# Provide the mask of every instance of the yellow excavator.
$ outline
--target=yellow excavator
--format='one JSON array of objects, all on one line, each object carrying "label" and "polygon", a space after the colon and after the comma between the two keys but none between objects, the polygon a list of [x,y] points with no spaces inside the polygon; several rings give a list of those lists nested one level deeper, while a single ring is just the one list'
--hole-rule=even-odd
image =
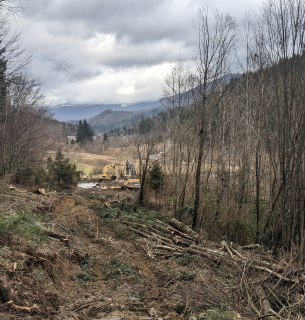
[{"label": "yellow excavator", "polygon": [[126,162],[126,172],[124,184],[124,187],[131,189],[139,189],[140,187],[140,179],[136,179],[136,174],[134,165],[128,160]]},{"label": "yellow excavator", "polygon": [[95,174],[92,174],[91,177],[92,180],[99,180],[99,182],[108,181],[112,181],[116,179],[115,172],[115,162],[112,163],[104,167],[102,172],[99,172]]}]

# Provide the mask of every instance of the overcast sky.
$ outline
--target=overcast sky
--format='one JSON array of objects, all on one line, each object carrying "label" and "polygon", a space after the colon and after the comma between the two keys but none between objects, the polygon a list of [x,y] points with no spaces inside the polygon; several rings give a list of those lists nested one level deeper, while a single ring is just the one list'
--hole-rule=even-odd
[{"label": "overcast sky", "polygon": [[195,56],[197,48],[196,34],[193,28],[193,21],[199,8],[209,7],[209,11],[216,9],[223,13],[229,13],[239,20],[246,13],[250,14],[258,11],[261,0],[85,0],[19,0],[25,8],[22,16],[15,19],[18,29],[22,30],[23,45],[29,54],[34,54],[34,59],[30,68],[32,75],[41,79],[44,84],[42,88],[49,105],[95,103],[128,103],[157,100],[162,96],[162,82],[172,63],[179,57],[189,61]]}]

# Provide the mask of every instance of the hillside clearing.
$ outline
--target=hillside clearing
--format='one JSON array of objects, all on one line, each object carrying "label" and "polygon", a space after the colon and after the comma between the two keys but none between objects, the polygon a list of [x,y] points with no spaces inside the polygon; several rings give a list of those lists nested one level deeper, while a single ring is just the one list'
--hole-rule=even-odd
[{"label": "hillside clearing", "polygon": [[[222,245],[201,239],[199,244],[193,243],[189,248],[184,246],[187,238],[193,241],[191,236],[186,236],[186,240],[180,245],[178,240],[174,242],[170,240],[171,230],[168,225],[170,217],[139,207],[135,203],[136,193],[128,191],[102,190],[97,189],[85,190],[76,190],[72,194],[54,193],[45,196],[17,188],[1,194],[1,218],[0,279],[5,276],[12,290],[17,292],[18,300],[0,304],[0,319],[106,319],[110,320],[137,319],[211,319],[252,319],[256,317],[254,309],[261,314],[265,313],[258,287],[265,292],[270,289],[268,300],[273,308],[278,308],[279,298],[285,306],[283,313],[300,314],[304,308],[302,283],[293,283],[283,278],[301,279],[298,275],[298,271],[275,261],[265,262],[278,266],[282,279],[264,270],[265,265],[260,269],[251,268],[255,261],[265,261],[271,258],[261,249],[243,250],[236,246],[227,248]],[[22,221],[23,231],[18,228],[11,233],[3,233],[4,221],[14,227],[13,220]],[[37,225],[37,229],[29,228],[34,218]],[[42,230],[48,230],[46,238]]]}]

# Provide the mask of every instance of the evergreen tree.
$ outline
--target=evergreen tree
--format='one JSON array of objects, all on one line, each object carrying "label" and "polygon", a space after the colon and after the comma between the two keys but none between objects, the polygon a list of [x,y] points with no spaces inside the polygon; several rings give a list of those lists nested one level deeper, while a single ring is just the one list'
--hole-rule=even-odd
[{"label": "evergreen tree", "polygon": [[152,189],[156,191],[160,189],[164,184],[164,175],[162,171],[162,169],[159,163],[157,162],[155,162],[149,172],[149,183]]},{"label": "evergreen tree", "polygon": [[160,165],[158,162],[155,162],[149,172],[149,184],[151,188],[155,191],[155,196],[156,204],[157,202],[159,191],[164,184],[164,174]]},{"label": "evergreen tree", "polygon": [[50,156],[48,159],[47,168],[50,182],[50,186],[60,190],[63,189],[69,189],[75,185],[76,177],[77,179],[76,165],[71,163],[69,158],[65,158],[62,152],[58,151],[54,161]]},{"label": "evergreen tree", "polygon": [[83,123],[80,119],[77,130],[77,136],[76,136],[78,144],[79,143],[92,142],[93,140],[94,131],[93,130],[90,126],[85,119],[84,119]]}]

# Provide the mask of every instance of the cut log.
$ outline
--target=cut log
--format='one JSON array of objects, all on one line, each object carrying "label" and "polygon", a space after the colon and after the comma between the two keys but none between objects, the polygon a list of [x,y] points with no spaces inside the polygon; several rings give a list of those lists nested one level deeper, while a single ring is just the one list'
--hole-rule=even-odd
[{"label": "cut log", "polygon": [[31,307],[19,305],[16,304],[11,300],[5,303],[0,306],[0,310],[6,308],[10,308],[15,309],[21,311],[25,311],[30,313],[31,312],[35,312],[35,310],[38,314],[40,311],[36,305],[35,305]]},{"label": "cut log", "polygon": [[[234,249],[227,244],[226,241],[223,240],[221,243],[226,250],[229,254],[233,260],[238,261],[244,260],[243,259],[243,257]],[[237,255],[238,257],[235,256]],[[233,253],[234,251],[234,255]]]},{"label": "cut log", "polygon": [[131,225],[136,226],[143,228],[146,228],[147,226],[148,225],[133,222],[129,221],[119,220],[121,219],[116,219],[117,222],[127,225]]},{"label": "cut log", "polygon": [[288,282],[294,283],[296,284],[300,283],[300,281],[304,282],[305,281],[301,278],[294,278],[286,277],[281,274],[270,269],[266,267],[259,266],[254,264],[250,265],[249,266],[249,267],[254,268],[260,270],[262,270],[276,277],[281,280]]},{"label": "cut log", "polygon": [[262,315],[269,315],[271,310],[271,305],[269,300],[265,292],[264,288],[260,285],[257,288],[257,292],[258,296],[259,296],[262,313]]},{"label": "cut log", "polygon": [[38,189],[38,190],[40,194],[45,195],[46,195],[46,193],[45,189],[41,188]]},{"label": "cut log", "polygon": [[172,237],[174,243],[187,247],[190,247],[193,243],[193,242],[189,240],[176,235],[177,236],[173,236],[173,239]]},{"label": "cut log", "polygon": [[195,239],[191,236],[188,234],[182,232],[176,228],[174,228],[171,226],[166,224],[159,220],[156,220],[152,227],[154,227],[159,230],[165,233],[171,234],[174,235],[178,235],[182,237],[190,240],[197,241],[197,239]]},{"label": "cut log", "polygon": [[156,221],[152,226],[153,228],[161,231],[167,234],[171,234],[171,229],[170,231],[169,226],[167,226]]},{"label": "cut log", "polygon": [[175,247],[164,245],[160,245],[156,244],[158,245],[154,245],[154,248],[162,249],[165,250],[177,252],[178,251],[183,250],[185,249],[180,248],[175,246]]},{"label": "cut log", "polygon": [[159,228],[154,225],[150,227],[151,231],[152,232],[153,232],[158,235],[167,239],[172,239],[173,234],[171,234],[173,233],[167,230],[160,230],[160,228]]},{"label": "cut log", "polygon": [[64,235],[56,233],[52,231],[46,230],[46,232],[47,236],[58,239],[59,239],[61,243],[62,242],[67,246],[69,246],[69,239]]},{"label": "cut log", "polygon": [[260,245],[258,244],[251,244],[247,245],[241,246],[242,249],[247,249],[245,250],[250,249],[256,249],[260,248]]},{"label": "cut log", "polygon": [[138,234],[144,237],[149,239],[153,238],[153,236],[149,234],[143,232],[131,227],[128,227],[128,229],[136,233],[137,234]]},{"label": "cut log", "polygon": [[210,252],[206,252],[198,250],[195,249],[191,247],[187,247],[185,250],[190,253],[205,257],[214,261],[215,262],[219,263],[220,262],[225,258],[220,256],[219,256]]},{"label": "cut log", "polygon": [[156,232],[152,232],[152,235],[158,240],[160,240],[166,243],[172,243],[173,241],[171,239],[167,238],[155,233]]},{"label": "cut log", "polygon": [[181,222],[174,218],[172,218],[169,222],[170,225],[174,227],[180,231],[182,231],[184,233],[191,235],[194,239],[198,241],[199,239],[199,234],[193,230],[189,227],[185,225]]},{"label": "cut log", "polygon": [[12,299],[10,299],[11,287],[10,287],[8,282],[6,276],[1,276],[0,279],[0,297],[2,302],[5,303]]}]

